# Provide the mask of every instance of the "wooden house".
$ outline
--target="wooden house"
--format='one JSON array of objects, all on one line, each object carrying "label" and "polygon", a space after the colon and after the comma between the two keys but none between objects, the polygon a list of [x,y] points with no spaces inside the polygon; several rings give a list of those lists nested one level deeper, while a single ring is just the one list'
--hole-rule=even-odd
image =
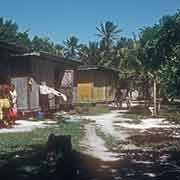
[{"label": "wooden house", "polygon": [[[47,86],[59,90],[65,71],[65,70],[69,69],[74,71],[81,62],[74,60],[48,54],[44,52],[32,52],[30,53],[26,51],[8,43],[0,43],[0,83],[8,83],[12,82],[15,86],[17,91],[18,97],[18,107],[20,111],[35,111],[40,109],[39,98],[39,86],[41,82],[46,82]],[[49,103],[51,110],[59,106],[59,99],[52,96],[54,95],[50,95],[49,99]],[[74,83],[74,80],[71,81]]]},{"label": "wooden house", "polygon": [[100,66],[88,65],[82,65],[84,66],[79,66],[77,73],[77,77],[76,82],[77,86],[76,91],[76,102],[79,103],[93,103],[110,102],[114,100],[115,93],[117,81],[118,79],[118,70],[111,68],[104,67]]},{"label": "wooden house", "polygon": [[9,59],[12,54],[21,54],[26,52],[26,50],[14,44],[5,42],[6,41],[0,41],[0,84],[10,83],[10,70],[11,72],[10,68],[10,64]]}]

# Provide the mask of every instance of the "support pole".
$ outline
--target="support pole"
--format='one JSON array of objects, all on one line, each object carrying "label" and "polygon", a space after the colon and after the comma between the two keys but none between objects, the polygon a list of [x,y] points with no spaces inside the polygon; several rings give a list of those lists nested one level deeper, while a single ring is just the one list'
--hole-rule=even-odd
[{"label": "support pole", "polygon": [[153,90],[154,90],[153,94],[154,106],[154,114],[153,114],[156,118],[157,114],[157,86],[156,77],[154,80],[154,86]]}]

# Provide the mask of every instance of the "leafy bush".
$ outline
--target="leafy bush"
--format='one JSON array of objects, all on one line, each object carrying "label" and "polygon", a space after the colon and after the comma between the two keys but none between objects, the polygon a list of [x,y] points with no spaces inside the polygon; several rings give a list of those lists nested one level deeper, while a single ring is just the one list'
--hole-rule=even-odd
[{"label": "leafy bush", "polygon": [[75,109],[78,114],[85,115],[96,115],[110,112],[110,110],[108,106],[107,105],[99,104],[84,104],[82,105],[76,106]]},{"label": "leafy bush", "polygon": [[129,111],[130,114],[137,114],[145,116],[150,116],[152,114],[148,107],[147,106],[139,105],[137,106],[131,107]]}]

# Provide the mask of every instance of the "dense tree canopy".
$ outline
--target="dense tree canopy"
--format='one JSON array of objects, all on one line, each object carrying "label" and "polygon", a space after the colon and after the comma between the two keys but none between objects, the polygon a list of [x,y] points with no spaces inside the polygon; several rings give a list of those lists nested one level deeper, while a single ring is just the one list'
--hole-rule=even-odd
[{"label": "dense tree canopy", "polygon": [[7,40],[11,42],[13,42],[17,39],[17,35],[18,25],[14,22],[11,20],[3,20],[5,19],[1,17],[0,20],[0,40]]},{"label": "dense tree canopy", "polygon": [[49,38],[36,36],[30,39],[28,30],[24,32],[20,32],[16,23],[11,20],[6,20],[1,17],[0,20],[0,40],[17,43],[31,51],[44,51],[56,55],[64,56],[70,58],[74,58],[82,60],[86,64],[100,65],[117,68],[121,70],[120,77],[125,79],[133,76],[138,77],[143,80],[144,84],[148,83],[152,77],[158,77],[160,84],[161,93],[168,97],[176,97],[180,96],[180,39],[180,11],[171,16],[165,16],[160,19],[158,23],[152,26],[141,28],[138,37],[128,38],[120,36],[121,30],[114,22],[108,21],[101,23],[96,29],[99,40],[96,42],[90,42],[86,44],[80,44],[78,38],[74,36],[68,38],[61,44],[53,43]]},{"label": "dense tree canopy", "polygon": [[160,19],[158,24],[155,24],[154,26],[141,29],[140,38],[139,40],[140,44],[139,53],[138,57],[141,61],[146,72],[151,72],[159,77],[161,85],[161,93],[162,93],[169,97],[175,97],[180,96],[180,92],[179,89],[180,85],[179,76],[179,68],[180,58],[179,54],[180,40],[180,12],[178,12],[172,16],[165,16]]}]

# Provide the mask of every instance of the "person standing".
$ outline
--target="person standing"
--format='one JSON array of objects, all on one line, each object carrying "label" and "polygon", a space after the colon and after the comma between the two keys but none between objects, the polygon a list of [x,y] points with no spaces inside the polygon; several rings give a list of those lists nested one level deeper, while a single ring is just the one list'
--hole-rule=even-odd
[{"label": "person standing", "polygon": [[40,106],[42,111],[44,112],[48,112],[49,110],[49,97],[48,99],[49,92],[48,85],[47,87],[46,82],[42,81],[44,82],[41,82],[40,89],[39,88],[40,92],[39,90],[40,94]]},{"label": "person standing", "polygon": [[115,102],[118,109],[121,109],[122,107],[122,99],[123,101],[122,97],[122,93],[120,88],[117,88],[115,95]]},{"label": "person standing", "polygon": [[15,123],[17,116],[17,93],[15,87],[14,83],[13,85],[12,83],[10,86],[10,91],[9,92],[10,96],[10,100],[11,106],[9,113],[9,117],[12,123],[15,124]]},{"label": "person standing", "polygon": [[9,86],[5,84],[4,85],[0,85],[0,118],[1,124],[4,123],[4,116],[9,109],[10,108],[9,93]]}]

